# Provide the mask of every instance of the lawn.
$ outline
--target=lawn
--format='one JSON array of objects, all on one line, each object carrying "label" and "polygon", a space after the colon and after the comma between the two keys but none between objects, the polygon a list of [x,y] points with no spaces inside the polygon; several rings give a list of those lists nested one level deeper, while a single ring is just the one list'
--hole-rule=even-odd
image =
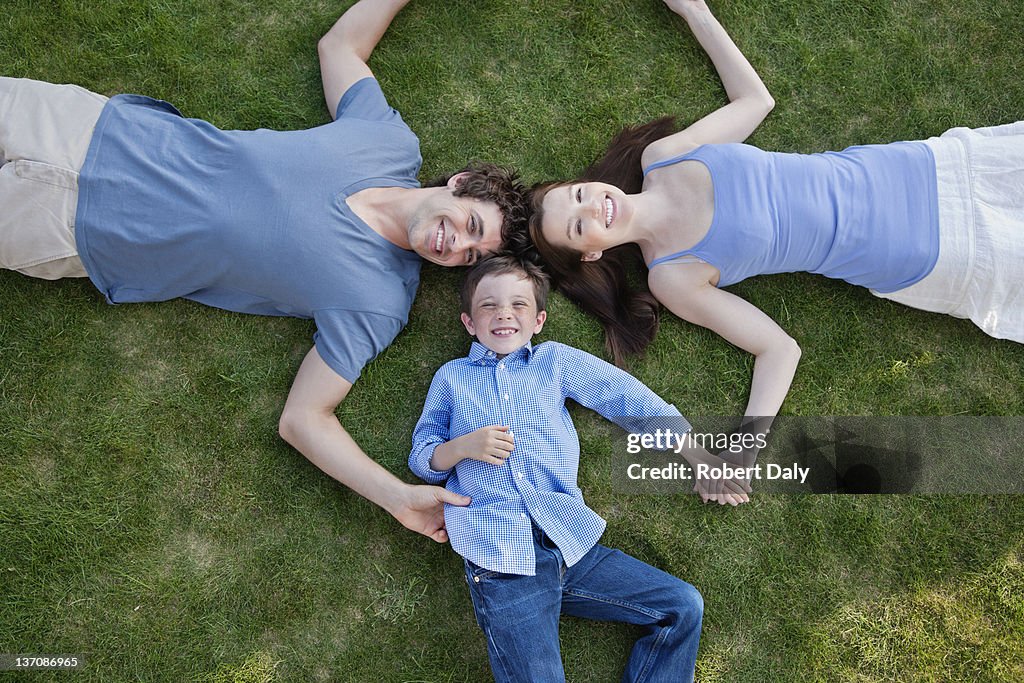
[{"label": "lawn", "polygon": [[[0,653],[76,653],[87,657],[81,672],[0,673],[0,680],[471,682],[490,680],[485,645],[476,625],[456,553],[401,528],[391,517],[329,479],[276,436],[277,420],[291,380],[311,342],[312,322],[236,315],[187,302],[108,306],[88,281],[40,282],[4,270],[0,279]],[[591,506],[609,521],[604,541],[692,582],[705,596],[707,609],[698,665],[698,681],[1024,681],[1024,500],[1014,496],[924,496],[759,495],[738,510],[702,506],[691,496],[624,495],[610,484],[616,429],[584,410],[573,410],[584,449],[579,480]],[[422,141],[424,181],[477,157],[515,165],[528,181],[570,176],[588,163],[618,128],[670,112],[691,121],[726,101],[718,79],[683,23],[655,0],[415,0],[398,17],[370,61],[384,91]],[[955,125],[986,126],[1024,117],[1024,27],[1018,1],[728,0],[711,6],[763,77],[778,106],[750,141],[768,149],[809,152],[933,135]],[[184,112],[226,128],[305,128],[326,122],[315,43],[351,2],[220,0],[4,0],[0,21],[0,74],[79,84],[101,93],[137,92],[168,100]],[[909,310],[843,283],[803,274],[754,278],[732,288],[773,316],[802,346],[804,354],[784,415],[1024,415],[1024,348],[989,338],[965,321]],[[468,348],[455,294],[460,273],[428,266],[406,331],[364,373],[338,415],[369,455],[406,480],[410,435],[435,368]],[[666,315],[658,340],[630,370],[689,415],[735,415],[745,404],[752,360],[713,335]],[[636,632],[623,626],[566,619],[562,623],[563,658],[572,681],[617,681]],[[604,354],[598,326],[556,295],[542,337]],[[962,457],[986,461],[966,443]]]}]

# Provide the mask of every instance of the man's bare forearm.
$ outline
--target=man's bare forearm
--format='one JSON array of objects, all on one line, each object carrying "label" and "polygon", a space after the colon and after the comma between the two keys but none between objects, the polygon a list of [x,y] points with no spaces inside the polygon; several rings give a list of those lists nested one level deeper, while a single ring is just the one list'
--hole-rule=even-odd
[{"label": "man's bare forearm", "polygon": [[399,11],[408,4],[409,0],[361,0],[344,13],[321,40],[321,43],[331,43],[344,46],[351,50],[365,63]]},{"label": "man's bare forearm", "polygon": [[370,458],[347,432],[333,413],[328,414],[307,412],[283,416],[281,427],[282,437],[321,470],[329,476],[393,514],[400,503],[401,493],[406,484]]}]

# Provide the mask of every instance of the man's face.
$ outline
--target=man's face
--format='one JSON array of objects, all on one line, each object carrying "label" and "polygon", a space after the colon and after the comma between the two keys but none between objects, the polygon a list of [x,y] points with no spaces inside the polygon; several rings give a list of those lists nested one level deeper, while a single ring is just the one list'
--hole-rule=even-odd
[{"label": "man's face", "polygon": [[501,226],[503,217],[496,203],[466,196],[456,197],[453,192],[461,174],[452,177],[446,186],[421,203],[408,224],[408,235],[411,248],[424,259],[443,266],[456,266],[471,265],[480,259],[497,252],[502,245]]},{"label": "man's face", "polygon": [[488,275],[481,279],[473,295],[471,315],[462,314],[461,319],[468,332],[476,337],[479,342],[500,356],[508,355],[523,346],[536,334],[540,332],[546,319],[546,311],[538,311],[533,283],[519,273],[505,273],[497,275]]}]

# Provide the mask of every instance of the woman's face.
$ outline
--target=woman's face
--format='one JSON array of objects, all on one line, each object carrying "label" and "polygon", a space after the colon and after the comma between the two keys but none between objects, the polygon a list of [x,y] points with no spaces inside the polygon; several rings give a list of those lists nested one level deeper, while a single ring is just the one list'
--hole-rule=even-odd
[{"label": "woman's face", "polygon": [[598,258],[603,250],[627,242],[626,230],[632,211],[632,205],[627,196],[615,186],[596,182],[579,182],[553,187],[542,199],[543,216],[540,229],[545,239],[554,246],[569,249],[582,255],[584,261]]}]

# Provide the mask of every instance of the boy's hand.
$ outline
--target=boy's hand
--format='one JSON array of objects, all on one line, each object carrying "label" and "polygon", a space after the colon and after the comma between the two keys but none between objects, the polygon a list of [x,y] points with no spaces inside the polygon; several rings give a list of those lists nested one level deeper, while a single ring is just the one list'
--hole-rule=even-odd
[{"label": "boy's hand", "polygon": [[748,486],[744,480],[732,478],[724,479],[718,479],[698,478],[693,491],[701,496],[703,503],[716,502],[722,505],[728,505],[735,506],[749,502]]},{"label": "boy's hand", "polygon": [[498,425],[489,425],[478,429],[470,433],[449,442],[456,448],[460,456],[459,460],[466,459],[472,459],[498,466],[504,465],[514,448],[514,437],[509,431],[509,427]]},{"label": "boy's hand", "polygon": [[473,459],[497,466],[504,464],[514,448],[514,438],[508,427],[499,425],[489,425],[437,446],[431,460],[431,468],[437,471],[445,471],[465,459]]},{"label": "boy's hand", "polygon": [[[721,468],[726,476],[714,479],[706,476],[697,476],[693,491],[699,494],[704,503],[716,502],[722,505],[737,505],[749,502],[750,483],[745,479],[746,473],[744,469],[730,465],[720,458],[707,452],[704,448],[696,445],[691,439],[681,453],[696,473],[699,465],[707,465],[710,470]],[[729,470],[727,474],[724,470],[727,466]]]}]

